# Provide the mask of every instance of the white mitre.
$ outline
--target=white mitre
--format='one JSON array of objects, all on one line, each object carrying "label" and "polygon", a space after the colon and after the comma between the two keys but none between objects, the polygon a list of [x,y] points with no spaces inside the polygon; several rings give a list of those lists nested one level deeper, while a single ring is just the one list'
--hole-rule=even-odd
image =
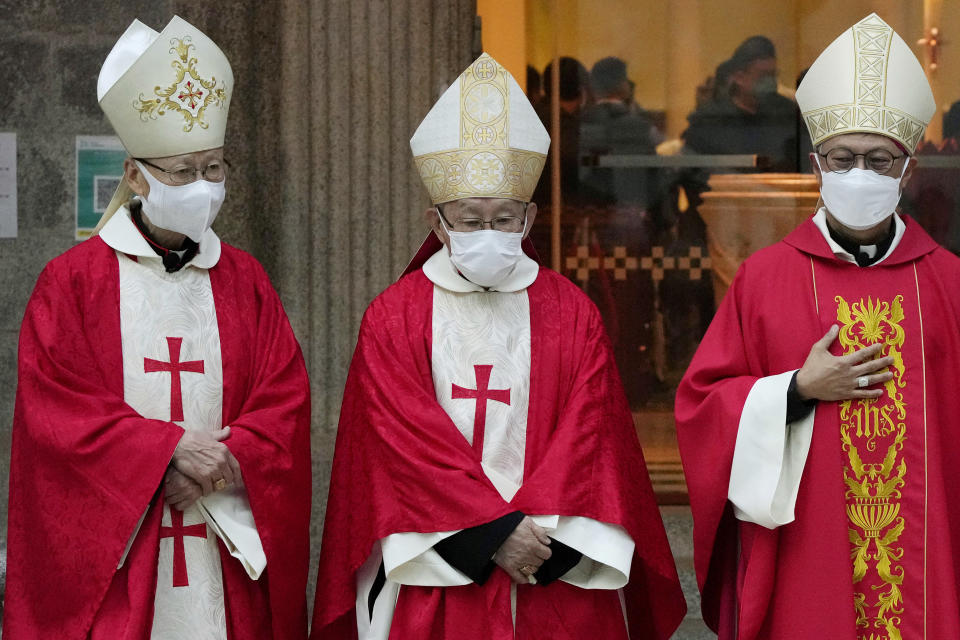
[{"label": "white mitre", "polygon": [[470,197],[509,198],[529,203],[542,171],[550,142],[550,137],[521,88],[509,72],[485,52],[466,69],[444,93],[420,124],[409,142],[419,174],[434,204]]},{"label": "white mitre", "polygon": [[98,101],[124,146],[133,158],[153,158],[170,156],[222,147],[233,86],[233,73],[227,58],[212,40],[180,17],[175,15],[160,34],[136,20],[125,31],[106,58],[98,79]]},{"label": "white mitre", "polygon": [[796,98],[814,146],[835,135],[854,132],[877,133],[896,140],[912,154],[920,141],[936,109],[932,92],[921,65],[910,48],[896,32],[874,13],[865,18],[843,33],[824,50],[810,68],[796,92]]}]

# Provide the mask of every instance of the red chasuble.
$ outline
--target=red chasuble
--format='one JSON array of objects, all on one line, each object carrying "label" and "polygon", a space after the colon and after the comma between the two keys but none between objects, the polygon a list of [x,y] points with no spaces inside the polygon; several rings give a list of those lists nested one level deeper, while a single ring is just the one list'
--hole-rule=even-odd
[{"label": "red chasuble", "polygon": [[[473,527],[512,512],[582,516],[622,526],[636,543],[629,583],[624,590],[631,638],[667,638],[680,623],[686,607],[634,428],[598,311],[568,280],[544,268],[528,290],[531,332],[531,382],[523,484],[511,502],[505,502],[486,476],[473,449],[438,403],[431,374],[433,284],[418,268],[376,298],[365,314],[349,374],[342,408],[324,531],[311,639],[356,639],[356,573],[377,541],[393,533],[450,531]],[[559,580],[547,586],[522,585],[517,588],[516,636],[511,622],[510,579],[499,567],[485,584],[450,587],[401,587],[389,637],[420,640],[454,638],[469,640],[625,638],[621,606],[616,590],[582,590]]]},{"label": "red chasuble", "polygon": [[[27,308],[20,337],[19,376],[13,432],[8,531],[8,566],[3,635],[12,639],[29,638],[141,640],[150,636],[161,526],[162,480],[183,429],[173,423],[143,418],[124,403],[117,254],[96,236],[53,260],[42,273]],[[255,583],[220,543],[228,637],[232,640],[294,639],[306,637],[305,595],[311,486],[309,455],[309,389],[301,353],[276,294],[260,264],[242,251],[223,245],[221,259],[209,272],[219,327],[223,373],[223,424],[232,427],[226,444],[239,462],[268,564],[264,574]],[[149,504],[148,512],[122,569],[116,569],[129,538]]]},{"label": "red chasuble", "polygon": [[[757,253],[743,264],[681,384],[676,405],[679,442],[694,516],[695,560],[706,622],[724,638],[879,640],[960,638],[960,446],[960,396],[954,388],[960,377],[960,260],[935,244],[915,222],[907,218],[905,234],[893,253],[878,265],[864,269],[835,258],[820,231],[809,219],[782,242]],[[818,403],[812,439],[796,502],[795,521],[774,530],[735,520],[726,496],[741,409],[755,380],[801,367],[813,343],[836,323],[841,329],[831,351],[837,356],[879,342],[885,345],[881,354],[894,356],[894,379],[883,386],[883,395],[875,400]]]}]

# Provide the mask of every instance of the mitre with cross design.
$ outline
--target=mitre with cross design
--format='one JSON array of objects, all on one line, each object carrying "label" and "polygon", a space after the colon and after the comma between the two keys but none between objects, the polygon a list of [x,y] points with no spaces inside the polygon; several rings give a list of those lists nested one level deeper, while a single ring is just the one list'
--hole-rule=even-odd
[{"label": "mitre with cross design", "polygon": [[797,90],[796,97],[814,146],[837,134],[860,132],[884,135],[900,143],[911,153],[916,149],[936,109],[932,91],[921,65],[908,45],[893,29],[874,13],[861,20],[842,34],[823,51],[810,68]]},{"label": "mitre with cross design", "polygon": [[99,74],[97,90],[98,101],[124,146],[133,157],[152,158],[184,154],[223,146],[228,111],[233,89],[233,73],[227,58],[214,42],[199,30],[178,16],[174,16],[160,34],[136,19],[122,35],[106,58]]},{"label": "mitre with cross design", "polygon": [[529,203],[543,168],[550,143],[550,137],[521,88],[509,72],[485,52],[467,68],[443,94],[418,127],[410,141],[411,148],[419,174],[434,204],[470,197],[509,198]]}]

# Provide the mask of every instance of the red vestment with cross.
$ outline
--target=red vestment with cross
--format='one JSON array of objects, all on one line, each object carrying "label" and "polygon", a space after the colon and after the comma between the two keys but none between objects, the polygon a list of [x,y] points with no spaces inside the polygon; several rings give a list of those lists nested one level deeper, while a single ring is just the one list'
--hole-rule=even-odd
[{"label": "red vestment with cross", "polygon": [[510,406],[510,389],[496,390],[488,389],[493,365],[474,365],[477,389],[467,389],[452,383],[452,399],[476,399],[475,413],[472,445],[478,456],[482,458],[486,415],[487,400],[500,402]]},{"label": "red vestment with cross", "polygon": [[189,536],[207,539],[207,527],[206,523],[201,523],[184,527],[183,523],[184,517],[183,511],[170,507],[171,527],[161,526],[160,531],[160,538],[173,538],[174,547],[173,552],[173,570],[172,583],[173,587],[189,586],[184,544],[184,537]]},{"label": "red vestment with cross", "polygon": [[184,420],[182,400],[181,380],[180,376],[181,372],[204,373],[204,362],[200,360],[196,361],[180,362],[180,354],[183,338],[179,337],[166,337],[168,346],[170,361],[164,362],[144,357],[144,373],[159,372],[169,372],[171,376],[170,421],[175,422]]}]

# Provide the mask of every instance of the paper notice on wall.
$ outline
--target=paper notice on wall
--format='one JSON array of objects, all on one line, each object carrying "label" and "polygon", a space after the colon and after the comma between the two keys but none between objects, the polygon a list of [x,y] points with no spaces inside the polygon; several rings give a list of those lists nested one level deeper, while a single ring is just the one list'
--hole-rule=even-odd
[{"label": "paper notice on wall", "polygon": [[11,132],[0,132],[0,238],[17,238],[17,161],[16,134]]},{"label": "paper notice on wall", "polygon": [[123,163],[128,154],[116,136],[76,136],[76,240],[83,240],[89,238],[117,188],[123,176]]}]

